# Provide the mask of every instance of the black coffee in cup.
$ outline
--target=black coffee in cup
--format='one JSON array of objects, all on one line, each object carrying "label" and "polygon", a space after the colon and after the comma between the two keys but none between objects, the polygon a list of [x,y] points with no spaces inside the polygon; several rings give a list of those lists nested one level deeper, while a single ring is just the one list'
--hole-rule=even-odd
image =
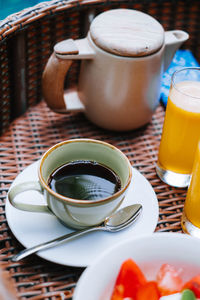
[{"label": "black coffee in cup", "polygon": [[121,186],[121,181],[118,175],[112,170],[106,166],[93,161],[87,161],[77,160],[79,161],[70,162],[63,165],[53,171],[49,178],[48,183],[49,187],[54,191],[59,194],[70,198],[82,200],[97,200],[107,198],[115,193],[120,190]]}]

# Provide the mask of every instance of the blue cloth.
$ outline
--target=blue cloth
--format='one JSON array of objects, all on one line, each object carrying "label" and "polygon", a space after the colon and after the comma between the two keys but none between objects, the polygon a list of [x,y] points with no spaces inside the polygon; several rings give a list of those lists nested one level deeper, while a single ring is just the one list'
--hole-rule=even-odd
[{"label": "blue cloth", "polygon": [[164,72],[162,81],[161,90],[161,95],[160,100],[166,107],[169,92],[171,81],[171,79],[172,75],[175,71],[185,67],[200,67],[199,63],[197,61],[190,50],[177,50],[171,63],[169,67],[165,73]]}]

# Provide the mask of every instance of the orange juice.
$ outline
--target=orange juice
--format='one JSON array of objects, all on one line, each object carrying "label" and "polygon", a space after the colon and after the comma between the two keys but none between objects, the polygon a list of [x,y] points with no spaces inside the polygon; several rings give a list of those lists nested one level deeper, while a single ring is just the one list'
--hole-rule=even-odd
[{"label": "orange juice", "polygon": [[200,228],[200,142],[199,142],[196,153],[192,172],[191,182],[189,186],[185,203],[184,210],[186,217],[191,223],[199,228]]},{"label": "orange juice", "polygon": [[161,141],[159,150],[158,163],[165,169],[176,173],[185,174],[190,174],[192,170],[193,161],[197,143],[200,137],[200,82],[196,81],[184,81],[176,84],[176,87],[172,86],[170,90],[167,106]]}]

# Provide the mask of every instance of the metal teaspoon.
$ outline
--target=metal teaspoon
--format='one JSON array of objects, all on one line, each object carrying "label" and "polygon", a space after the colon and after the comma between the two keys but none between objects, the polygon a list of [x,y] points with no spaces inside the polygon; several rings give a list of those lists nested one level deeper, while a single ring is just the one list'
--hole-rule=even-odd
[{"label": "metal teaspoon", "polygon": [[105,219],[104,222],[99,225],[90,227],[77,231],[70,233],[54,239],[29,248],[25,249],[21,251],[17,254],[12,257],[11,259],[14,263],[28,256],[41,250],[47,249],[58,245],[62,243],[73,239],[87,233],[95,231],[102,231],[100,230],[111,232],[116,232],[121,230],[127,227],[133,223],[138,217],[140,214],[142,210],[142,205],[140,204],[136,204],[128,206],[127,206],[114,213]]}]

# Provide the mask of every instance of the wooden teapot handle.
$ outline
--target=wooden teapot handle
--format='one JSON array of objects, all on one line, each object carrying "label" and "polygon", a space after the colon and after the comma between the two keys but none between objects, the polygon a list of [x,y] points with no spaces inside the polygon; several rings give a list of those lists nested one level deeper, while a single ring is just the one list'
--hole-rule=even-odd
[{"label": "wooden teapot handle", "polygon": [[[64,99],[64,83],[66,75],[74,59],[92,59],[94,56],[94,50],[89,46],[87,38],[74,41],[71,39],[60,42],[54,46],[54,51],[47,62],[42,77],[42,90],[44,99],[49,107],[54,111],[60,113],[66,113],[68,109],[66,102],[71,101],[70,99]],[[84,106],[81,102],[80,105]],[[71,107],[71,105],[68,106]]]},{"label": "wooden teapot handle", "polygon": [[43,95],[44,99],[49,107],[53,110],[57,112],[65,112],[66,110],[66,106],[64,100],[64,83],[65,77],[72,63],[72,60],[63,60],[56,57],[55,53],[53,53],[50,57],[47,63],[43,73],[42,80],[42,87]]}]

